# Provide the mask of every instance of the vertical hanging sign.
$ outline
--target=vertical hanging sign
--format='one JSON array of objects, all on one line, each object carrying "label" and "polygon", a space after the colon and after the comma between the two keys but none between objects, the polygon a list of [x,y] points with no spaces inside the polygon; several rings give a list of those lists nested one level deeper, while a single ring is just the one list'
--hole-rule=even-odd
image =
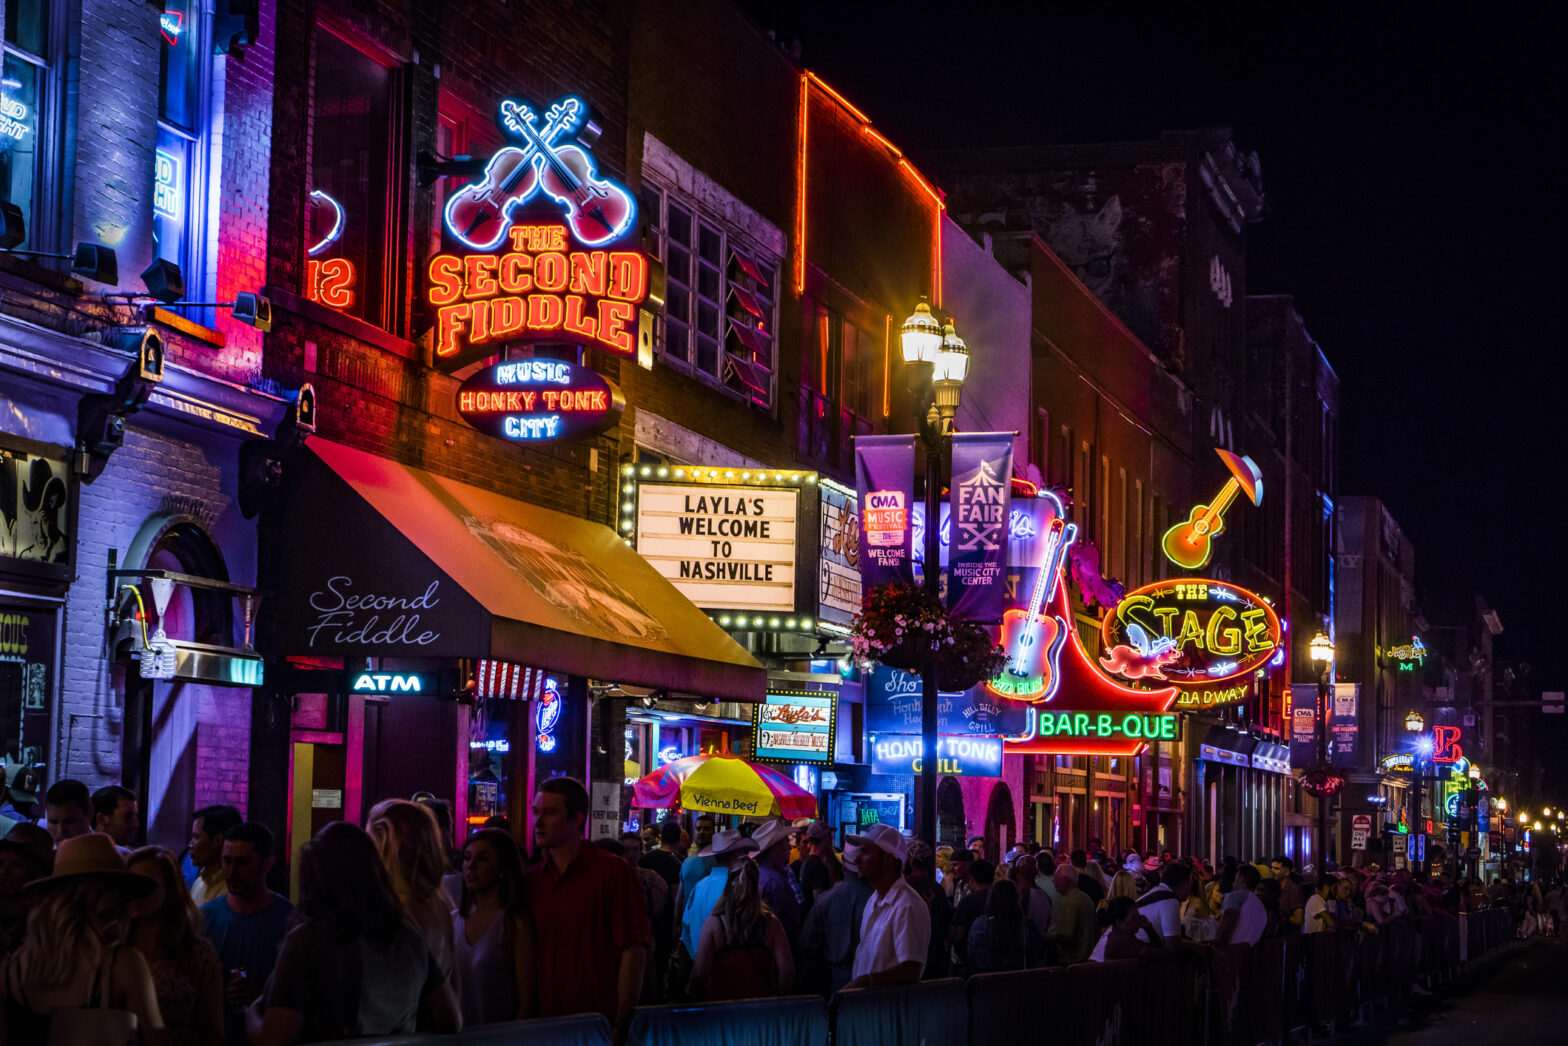
[{"label": "vertical hanging sign", "polygon": [[1305,768],[1314,766],[1319,762],[1317,726],[1319,694],[1316,684],[1291,684],[1289,745],[1291,766],[1295,768]]},{"label": "vertical hanging sign", "polygon": [[914,435],[886,435],[882,436],[859,436],[855,439],[857,495],[860,508],[860,568],[863,591],[893,583],[912,583],[912,513],[914,478]]},{"label": "vertical hanging sign", "polygon": [[951,503],[951,531],[947,596],[953,618],[994,625],[1002,620],[1006,592],[1013,440],[1012,433],[961,433],[954,436]]}]

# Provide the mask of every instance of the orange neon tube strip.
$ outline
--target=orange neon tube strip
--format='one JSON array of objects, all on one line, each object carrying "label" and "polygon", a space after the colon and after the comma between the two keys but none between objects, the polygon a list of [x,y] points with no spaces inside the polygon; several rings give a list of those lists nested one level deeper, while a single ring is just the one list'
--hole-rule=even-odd
[{"label": "orange neon tube strip", "polygon": [[899,159],[903,158],[902,152],[888,139],[868,124],[863,126],[863,132],[871,137],[890,151],[894,158]]},{"label": "orange neon tube strip", "polygon": [[932,301],[939,307],[942,303],[943,288],[942,283],[942,218],[946,208],[939,205],[934,216],[933,243],[932,275],[933,289]]},{"label": "orange neon tube strip", "polygon": [[806,70],[803,74],[825,92],[844,109],[864,124],[870,124],[870,119],[853,105],[842,95],[826,83],[813,72]]},{"label": "orange neon tube strip", "polygon": [[809,94],[809,73],[802,72],[800,87],[800,103],[798,137],[798,151],[795,279],[795,290],[798,296],[805,291],[807,172],[807,137]]},{"label": "orange neon tube strip", "polygon": [[891,361],[891,330],[893,319],[892,315],[888,314],[885,319],[885,329],[883,353],[884,359],[882,414],[884,418],[890,417]]}]

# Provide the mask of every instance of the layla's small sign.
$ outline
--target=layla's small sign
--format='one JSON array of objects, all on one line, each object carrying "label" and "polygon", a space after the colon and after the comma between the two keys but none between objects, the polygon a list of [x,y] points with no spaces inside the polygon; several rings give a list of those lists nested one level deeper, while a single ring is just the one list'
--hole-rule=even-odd
[{"label": "layla's small sign", "polygon": [[578,439],[597,434],[613,426],[624,412],[625,400],[618,386],[591,369],[563,361],[537,359],[506,362],[484,369],[464,382],[458,393],[458,412],[470,425],[498,439],[532,443]]}]

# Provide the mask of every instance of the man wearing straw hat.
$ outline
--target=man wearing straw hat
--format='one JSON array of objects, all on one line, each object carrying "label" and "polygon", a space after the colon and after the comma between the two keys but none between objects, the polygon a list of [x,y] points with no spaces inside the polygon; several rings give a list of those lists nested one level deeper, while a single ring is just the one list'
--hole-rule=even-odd
[{"label": "man wearing straw hat", "polygon": [[875,823],[862,835],[849,835],[845,841],[860,848],[859,863],[861,875],[876,891],[867,903],[862,918],[860,942],[855,954],[852,979],[846,987],[853,988],[914,983],[920,979],[926,963],[930,941],[930,915],[925,903],[902,876],[909,841],[894,827]]}]

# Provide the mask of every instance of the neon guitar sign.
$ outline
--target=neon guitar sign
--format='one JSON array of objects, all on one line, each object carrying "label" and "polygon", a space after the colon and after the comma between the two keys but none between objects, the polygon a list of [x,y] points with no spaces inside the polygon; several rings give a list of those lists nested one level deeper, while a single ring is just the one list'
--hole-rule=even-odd
[{"label": "neon guitar sign", "polygon": [[492,156],[481,180],[453,194],[443,213],[448,233],[470,249],[487,252],[501,246],[512,226],[515,212],[534,203],[541,192],[564,211],[566,224],[576,240],[585,246],[598,247],[620,238],[632,227],[636,214],[635,200],[623,186],[599,176],[591,156],[580,144],[556,144],[585,124],[588,109],[580,99],[569,96],[550,106],[542,129],[531,106],[511,99],[501,102],[498,121],[503,131],[521,144],[503,147]]},{"label": "neon guitar sign", "polygon": [[1216,451],[1233,475],[1211,503],[1195,506],[1186,521],[1169,529],[1162,540],[1163,551],[1170,561],[1187,570],[1195,570],[1204,566],[1210,559],[1212,539],[1225,530],[1224,515],[1239,492],[1244,492],[1254,505],[1260,505],[1263,494],[1263,483],[1260,469],[1250,457],[1238,455],[1217,447]]},{"label": "neon guitar sign", "polygon": [[1012,660],[1000,676],[986,683],[986,688],[996,695],[1031,702],[1049,701],[1055,694],[1058,683],[1060,654],[1066,640],[1067,625],[1060,618],[1041,614],[1042,604],[1052,600],[1060,580],[1062,561],[1077,535],[1076,524],[1067,524],[1058,516],[1048,525],[1039,575],[1027,610],[1007,610],[1003,616],[1001,644]]}]

